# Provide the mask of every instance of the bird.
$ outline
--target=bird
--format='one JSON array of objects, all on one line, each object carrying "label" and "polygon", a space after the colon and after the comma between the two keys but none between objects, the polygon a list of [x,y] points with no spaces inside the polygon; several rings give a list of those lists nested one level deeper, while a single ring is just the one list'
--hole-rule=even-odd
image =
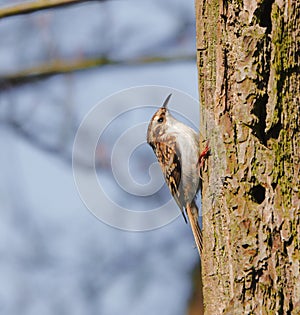
[{"label": "bird", "polygon": [[198,220],[198,208],[196,204],[196,196],[202,185],[201,169],[205,160],[209,154],[209,148],[208,143],[203,151],[200,154],[199,139],[199,135],[195,130],[173,117],[167,106],[172,95],[173,94],[169,94],[160,108],[155,113],[149,123],[147,133],[147,142],[152,148],[156,156],[168,187],[172,195],[181,211],[183,218],[186,223],[189,221],[199,255],[201,256],[203,246],[202,233]]}]

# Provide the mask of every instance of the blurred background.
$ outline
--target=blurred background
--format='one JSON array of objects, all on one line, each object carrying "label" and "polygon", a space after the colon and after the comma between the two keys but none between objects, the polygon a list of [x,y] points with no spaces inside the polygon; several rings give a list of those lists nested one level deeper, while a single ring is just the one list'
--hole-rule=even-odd
[{"label": "blurred background", "polygon": [[[0,19],[0,148],[0,171],[1,175],[0,190],[0,314],[10,315],[89,314],[114,315],[118,314],[143,315],[155,314],[172,315],[190,314],[189,306],[193,290],[192,273],[199,260],[190,229],[183,221],[181,216],[171,223],[157,230],[146,232],[129,232],[116,229],[105,224],[96,218],[86,209],[77,192],[72,173],[72,148],[76,132],[84,117],[92,107],[104,98],[122,89],[143,85],[163,85],[182,90],[197,99],[197,72],[195,58],[195,22],[193,1],[179,0],[108,0],[86,2],[70,6],[9,17]],[[110,169],[111,138],[108,131],[99,147],[96,171],[106,173],[106,185],[115,195],[114,179]],[[147,169],[155,160],[153,152],[146,144],[140,148],[130,167],[132,174],[142,182],[147,182],[149,175]],[[157,194],[138,202],[139,209],[145,203],[145,210],[156,204],[158,199],[164,202],[170,198],[168,190],[164,186]],[[119,190],[116,195],[124,207],[135,204],[135,198]],[[1,0],[0,11],[9,6],[20,4],[26,1]],[[154,112],[148,111],[145,115],[150,118]],[[144,119],[145,113],[133,113],[140,116]]]}]

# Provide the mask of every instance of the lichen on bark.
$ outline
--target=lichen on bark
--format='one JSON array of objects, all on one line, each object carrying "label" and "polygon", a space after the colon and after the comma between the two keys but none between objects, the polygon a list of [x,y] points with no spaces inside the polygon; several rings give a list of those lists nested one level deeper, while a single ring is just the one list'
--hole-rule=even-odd
[{"label": "lichen on bark", "polygon": [[300,170],[299,165],[300,149],[299,76],[300,6],[297,0],[285,2],[280,0],[216,1],[196,0],[197,56],[199,75],[199,91],[201,103],[201,133],[210,140],[211,150],[207,171],[204,175],[203,194],[202,198],[204,238],[205,247],[202,259],[205,314],[300,314],[300,268],[299,264],[300,206]]}]

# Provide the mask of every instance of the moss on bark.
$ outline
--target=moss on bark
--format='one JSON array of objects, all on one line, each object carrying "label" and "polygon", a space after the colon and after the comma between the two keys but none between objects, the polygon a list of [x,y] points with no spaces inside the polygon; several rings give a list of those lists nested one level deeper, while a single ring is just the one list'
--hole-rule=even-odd
[{"label": "moss on bark", "polygon": [[201,130],[204,137],[210,139],[212,155],[209,159],[208,170],[204,175],[203,198],[204,253],[202,259],[203,271],[205,314],[300,314],[300,264],[299,260],[300,174],[300,145],[299,80],[300,4],[295,0],[285,2],[278,0],[244,1],[212,1],[196,0],[198,65],[202,120]]}]

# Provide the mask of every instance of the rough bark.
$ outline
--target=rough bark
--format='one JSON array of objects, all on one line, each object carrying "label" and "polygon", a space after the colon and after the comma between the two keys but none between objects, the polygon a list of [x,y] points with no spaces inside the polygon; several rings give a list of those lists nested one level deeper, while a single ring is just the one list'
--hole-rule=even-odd
[{"label": "rough bark", "polygon": [[204,177],[202,199],[204,246],[202,265],[205,314],[300,314],[300,255],[299,251],[300,219],[300,174],[299,167],[300,147],[299,62],[300,4],[298,0],[231,0],[196,0],[197,40],[197,60],[199,72],[199,91],[202,104],[202,134],[210,140],[211,152]]}]

